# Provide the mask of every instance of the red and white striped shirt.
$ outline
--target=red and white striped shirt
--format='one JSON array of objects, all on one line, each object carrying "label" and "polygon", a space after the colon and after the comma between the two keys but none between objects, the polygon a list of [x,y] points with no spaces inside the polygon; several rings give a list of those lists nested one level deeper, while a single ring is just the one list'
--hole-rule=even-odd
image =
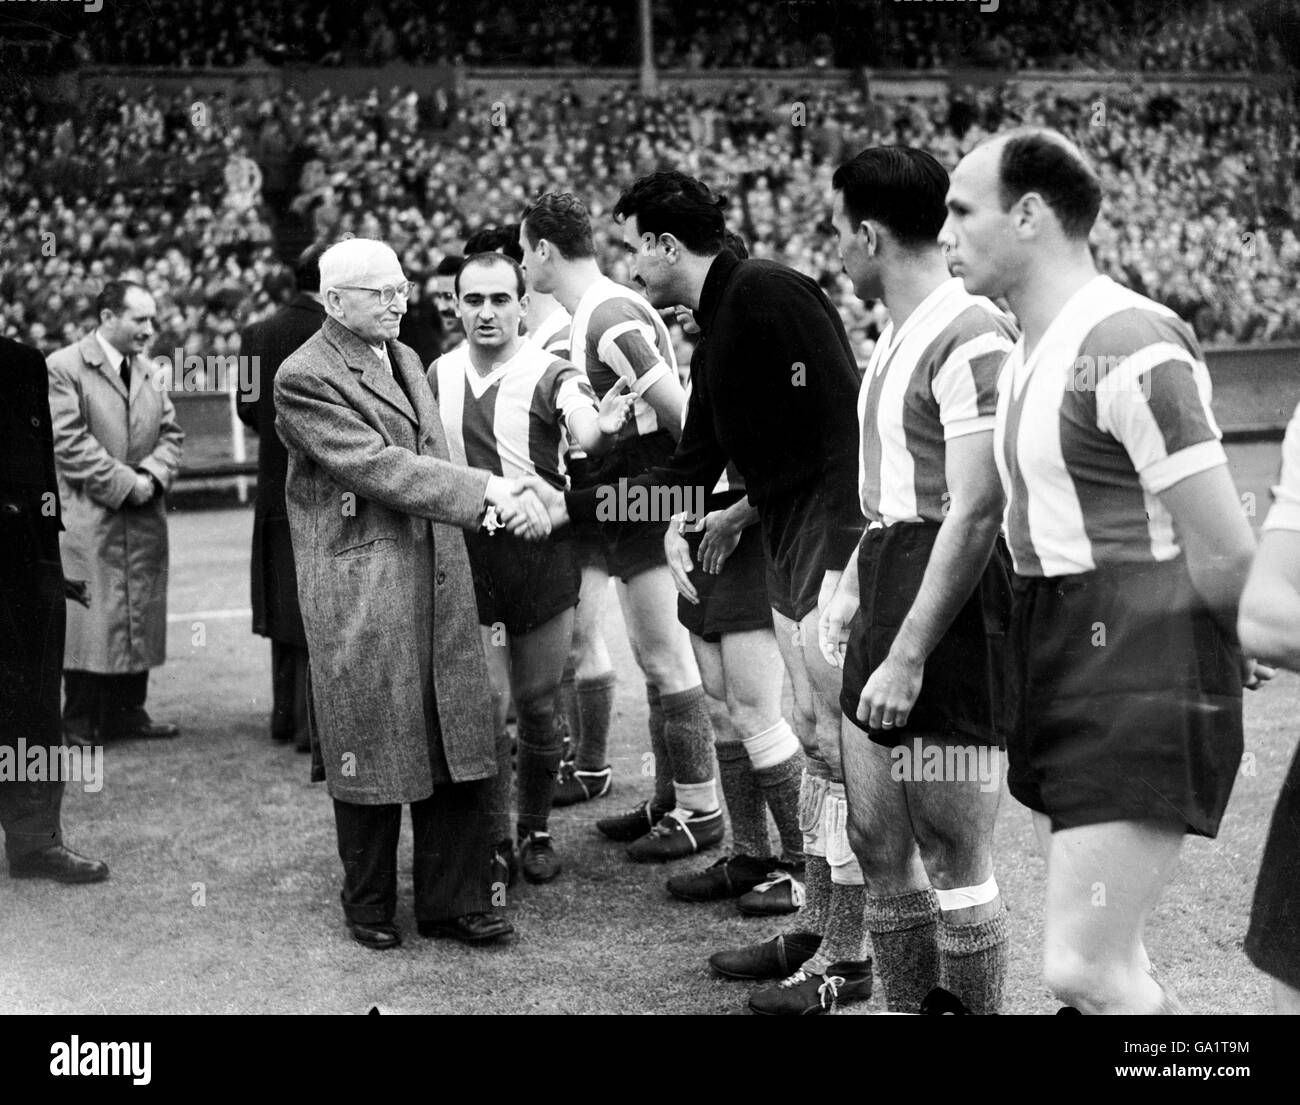
[{"label": "red and white striped shirt", "polygon": [[1000,377],[994,451],[1007,499],[1005,529],[1016,572],[1025,576],[1056,576],[1086,572],[1104,565],[1171,560],[1181,554],[1171,517],[1157,495],[1182,480],[1227,462],[1210,405],[1212,383],[1192,329],[1167,308],[1099,275],[1070,297],[1026,360],[1023,339],[1013,348]]},{"label": "red and white striped shirt", "polygon": [[524,341],[515,355],[484,377],[471,364],[468,342],[437,359],[429,372],[429,381],[439,405],[452,459],[462,464],[486,469],[499,476],[512,477],[536,473],[557,489],[566,488],[562,426],[572,411],[583,406],[598,409],[591,387],[571,363],[551,356],[532,342]]}]

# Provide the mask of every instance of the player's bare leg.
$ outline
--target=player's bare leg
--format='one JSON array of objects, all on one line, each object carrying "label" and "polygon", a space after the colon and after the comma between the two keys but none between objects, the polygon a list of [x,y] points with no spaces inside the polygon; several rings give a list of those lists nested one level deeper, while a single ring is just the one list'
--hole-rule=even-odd
[{"label": "player's bare leg", "polygon": [[841,980],[840,998],[870,996],[871,968],[865,925],[865,900],[862,872],[848,839],[848,815],[839,750],[839,673],[822,659],[817,644],[817,612],[814,608],[799,623],[773,610],[778,645],[792,683],[798,717],[796,729],[807,754],[800,809],[806,857],[805,915],[799,918],[797,927],[820,934],[822,942],[797,973],[776,986],[755,992],[749,1007],[757,1012],[795,1012],[801,1003],[782,996],[834,977]]},{"label": "player's bare leg", "polygon": [[933,747],[944,755],[944,764],[960,764],[954,776],[933,781],[915,776],[904,783],[910,821],[930,883],[938,900],[938,939],[940,985],[958,997],[972,1014],[1000,1013],[1007,970],[1007,915],[994,874],[993,835],[1002,788],[1004,753],[992,746],[976,747],[960,739],[921,735],[921,751]]},{"label": "player's bare leg", "polygon": [[1168,823],[1127,821],[1105,823],[1061,830],[1052,835],[1048,863],[1045,926],[1044,977],[1047,985],[1062,1001],[1090,1014],[1143,1014],[1184,1012],[1180,1002],[1148,973],[1142,941],[1143,926],[1173,872],[1182,842],[1183,826]]},{"label": "player's bare leg", "polygon": [[[710,885],[709,871],[669,880],[670,893],[688,900],[708,900],[721,896],[740,897],[739,908],[746,913],[782,913],[795,911],[802,901],[803,842],[798,817],[799,791],[804,759],[801,744],[781,714],[783,664],[773,633],[766,629],[723,634],[720,642],[708,642],[696,635],[690,636],[707,695],[724,703],[724,718],[713,717],[720,777],[732,827],[734,856],[714,866],[725,866],[725,873],[711,870],[722,889]],[[781,839],[781,855],[775,858],[770,851],[767,817],[770,808]]]},{"label": "player's bare leg", "polygon": [[938,903],[925,870],[910,819],[907,797],[902,783],[891,777],[890,750],[869,740],[862,730],[844,718],[842,748],[849,812],[849,837],[865,876],[867,888],[866,919],[889,1010],[915,1013],[926,995],[939,983],[939,957],[937,935]]}]

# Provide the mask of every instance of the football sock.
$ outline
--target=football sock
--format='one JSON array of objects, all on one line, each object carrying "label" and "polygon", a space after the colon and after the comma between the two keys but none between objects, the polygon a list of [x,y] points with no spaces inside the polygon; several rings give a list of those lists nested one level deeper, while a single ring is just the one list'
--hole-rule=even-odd
[{"label": "football sock", "polygon": [[665,742],[671,761],[674,781],[680,783],[701,783],[712,779],[714,775],[714,742],[712,726],[702,685],[697,685],[686,690],[669,694],[662,694],[660,699],[663,712]]},{"label": "football sock", "polygon": [[997,1014],[1001,1011],[1008,961],[1007,915],[999,896],[997,903],[998,912],[995,917],[973,923],[953,924],[942,911],[938,918],[937,939],[940,967],[940,985],[959,998],[971,1014]]},{"label": "football sock", "polygon": [[[774,729],[783,729],[790,739],[770,742],[777,751],[775,757],[765,748],[756,756],[752,744],[759,738],[767,737],[771,730],[744,741],[753,769],[753,777],[773,818],[781,843],[781,859],[793,864],[802,864],[804,859],[803,835],[799,825],[799,800],[801,780],[805,765],[805,755],[788,724],[782,719]],[[768,834],[764,825],[764,841]]]},{"label": "football sock", "polygon": [[578,740],[574,763],[579,770],[598,771],[607,766],[607,750],[614,698],[614,691],[617,680],[614,671],[593,678],[575,680],[578,724],[571,727],[571,734]]},{"label": "football sock", "polygon": [[823,940],[817,952],[803,967],[808,973],[824,974],[831,964],[841,962],[862,962],[869,958],[870,944],[865,924],[865,888],[861,885],[832,884],[823,931]]},{"label": "football sock", "polygon": [[646,692],[652,763],[655,783],[652,804],[655,809],[667,812],[676,807],[671,759],[668,753],[665,735],[665,720],[659,692],[655,686],[646,683]]},{"label": "football sock", "polygon": [[730,740],[715,744],[722,792],[725,799],[733,837],[733,849],[736,854],[759,858],[770,856],[764,794],[759,785],[744,746],[740,741]]},{"label": "football sock", "polygon": [[561,732],[558,720],[548,713],[530,719],[521,713],[518,722],[517,783],[518,793],[518,816],[517,827],[520,834],[546,829],[561,755]]},{"label": "football sock", "polygon": [[815,933],[820,936],[825,936],[827,912],[833,888],[829,866],[823,856],[808,854],[805,860],[804,884],[805,888],[805,901],[801,910],[790,917],[785,935],[807,932]]},{"label": "football sock", "polygon": [[718,801],[717,790],[715,781],[711,778],[701,783],[674,783],[675,801],[674,813],[685,814],[713,814],[721,817]]},{"label": "football sock", "polygon": [[876,969],[880,976],[889,1010],[896,1012],[916,1013],[929,991],[939,984],[940,972],[937,932],[938,902],[933,890],[927,887],[899,895],[885,896],[868,895],[866,901],[866,923],[874,949]]}]

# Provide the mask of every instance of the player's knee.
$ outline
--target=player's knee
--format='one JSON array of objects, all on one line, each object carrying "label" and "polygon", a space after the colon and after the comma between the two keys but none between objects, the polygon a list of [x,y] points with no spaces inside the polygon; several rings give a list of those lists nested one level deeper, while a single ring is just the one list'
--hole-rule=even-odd
[{"label": "player's knee", "polygon": [[555,713],[554,689],[543,692],[535,687],[520,692],[515,701],[516,716],[520,726],[536,732],[553,727]]},{"label": "player's knee", "polygon": [[744,700],[728,694],[726,700],[728,718],[739,733],[745,736],[761,733],[769,729],[781,720],[778,713],[774,715],[767,704]]},{"label": "player's knee", "polygon": [[987,855],[959,832],[934,826],[916,824],[913,830],[922,861],[931,882],[937,888],[948,889],[970,885],[983,881],[988,866]]}]

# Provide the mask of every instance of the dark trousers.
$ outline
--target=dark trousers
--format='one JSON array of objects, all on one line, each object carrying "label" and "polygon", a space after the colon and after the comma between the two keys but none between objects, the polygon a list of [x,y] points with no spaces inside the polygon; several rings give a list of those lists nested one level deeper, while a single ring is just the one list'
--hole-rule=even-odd
[{"label": "dark trousers", "polygon": [[0,781],[0,825],[4,829],[6,855],[12,860],[36,851],[61,844],[60,813],[64,782],[25,781]]},{"label": "dark trousers", "polygon": [[126,674],[107,674],[70,670],[64,670],[65,703],[63,713],[64,722],[75,721],[84,722],[97,729],[111,728],[124,720],[126,714],[144,709],[147,693],[148,671]]},{"label": "dark trousers", "polygon": [[271,643],[272,657],[272,698],[271,735],[273,740],[286,742],[293,741],[298,751],[310,751],[310,729],[308,721],[307,689],[308,653],[306,649],[272,639]]},{"label": "dark trousers", "polygon": [[[417,921],[440,921],[489,910],[489,867],[491,843],[484,808],[487,782],[438,784],[432,797],[410,804],[414,838],[413,856],[414,910]],[[343,907],[348,921],[371,924],[393,921],[397,899],[397,849],[401,825],[401,804],[361,805],[334,799],[334,805],[340,857],[344,866]]]}]

